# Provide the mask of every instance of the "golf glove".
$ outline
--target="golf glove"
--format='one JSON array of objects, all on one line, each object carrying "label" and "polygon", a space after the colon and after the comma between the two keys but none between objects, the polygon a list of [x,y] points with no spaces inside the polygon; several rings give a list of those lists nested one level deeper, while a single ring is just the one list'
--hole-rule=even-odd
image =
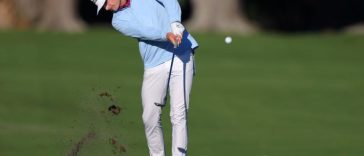
[{"label": "golf glove", "polygon": [[175,35],[180,35],[182,38],[183,33],[185,29],[185,27],[179,22],[173,22],[171,25],[172,33]]}]

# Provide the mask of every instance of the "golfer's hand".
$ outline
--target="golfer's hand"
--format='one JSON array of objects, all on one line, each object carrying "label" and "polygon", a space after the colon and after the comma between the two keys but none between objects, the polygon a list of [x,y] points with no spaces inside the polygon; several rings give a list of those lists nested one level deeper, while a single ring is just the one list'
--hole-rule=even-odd
[{"label": "golfer's hand", "polygon": [[166,37],[168,41],[172,43],[174,46],[174,48],[177,48],[181,42],[181,36],[173,34],[174,33],[168,32],[170,33],[167,33]]},{"label": "golfer's hand", "polygon": [[171,24],[171,29],[173,34],[177,36],[178,36],[179,40],[182,40],[183,34],[184,30],[185,32],[185,27],[179,22],[174,22],[172,23]]}]

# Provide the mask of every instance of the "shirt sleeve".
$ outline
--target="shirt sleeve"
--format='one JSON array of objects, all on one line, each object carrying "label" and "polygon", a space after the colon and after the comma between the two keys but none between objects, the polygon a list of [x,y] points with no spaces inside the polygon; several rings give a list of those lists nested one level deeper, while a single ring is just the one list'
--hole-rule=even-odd
[{"label": "shirt sleeve", "polygon": [[181,22],[181,8],[179,3],[178,0],[155,0],[163,4],[170,18],[170,23],[177,22],[175,21],[180,22]]},{"label": "shirt sleeve", "polygon": [[142,24],[141,24],[136,20],[131,21],[127,20],[121,20],[113,19],[112,24],[113,27],[120,32],[126,36],[127,36],[140,39],[142,40],[161,41],[167,41],[166,36],[167,32],[165,32],[162,30],[154,27],[146,26]]}]

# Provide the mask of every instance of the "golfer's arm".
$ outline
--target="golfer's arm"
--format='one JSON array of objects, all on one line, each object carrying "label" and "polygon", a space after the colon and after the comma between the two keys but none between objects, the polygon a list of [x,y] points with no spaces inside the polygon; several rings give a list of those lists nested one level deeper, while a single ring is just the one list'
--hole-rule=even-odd
[{"label": "golfer's arm", "polygon": [[141,24],[136,21],[131,22],[129,21],[122,21],[118,20],[120,21],[113,21],[112,24],[114,28],[126,36],[127,36],[140,39],[143,40],[162,41],[167,41],[166,36],[167,32],[163,32],[163,31],[154,27],[145,26]]},{"label": "golfer's arm", "polygon": [[170,18],[170,23],[177,22],[175,21],[180,22],[181,22],[181,8],[179,3],[178,0],[156,0],[160,2],[161,2],[164,6]]}]

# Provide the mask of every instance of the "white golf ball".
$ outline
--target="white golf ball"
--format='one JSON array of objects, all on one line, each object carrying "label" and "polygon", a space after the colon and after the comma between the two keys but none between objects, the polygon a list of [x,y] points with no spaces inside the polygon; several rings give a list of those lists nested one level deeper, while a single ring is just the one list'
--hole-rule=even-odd
[{"label": "white golf ball", "polygon": [[230,44],[232,42],[232,38],[229,36],[228,35],[225,39],[225,43],[228,44]]}]

